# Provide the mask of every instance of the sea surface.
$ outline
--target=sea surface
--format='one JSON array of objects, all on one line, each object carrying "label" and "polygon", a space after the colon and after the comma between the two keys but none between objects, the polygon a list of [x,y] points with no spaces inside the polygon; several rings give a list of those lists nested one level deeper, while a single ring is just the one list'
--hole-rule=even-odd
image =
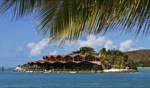
[{"label": "sea surface", "polygon": [[105,74],[100,73],[86,74],[59,74],[61,73],[57,74],[51,73],[52,74],[36,73],[23,73],[8,71],[0,72],[0,88],[150,88],[150,68],[139,68],[139,72],[131,73],[119,73],[115,74],[109,73]]}]

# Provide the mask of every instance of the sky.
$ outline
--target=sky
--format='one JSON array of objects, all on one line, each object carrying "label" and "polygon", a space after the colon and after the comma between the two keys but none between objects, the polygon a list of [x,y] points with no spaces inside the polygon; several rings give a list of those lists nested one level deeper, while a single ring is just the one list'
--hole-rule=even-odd
[{"label": "sky", "polygon": [[37,34],[37,32],[34,26],[33,25],[32,21],[30,18],[17,20],[18,21],[12,21],[11,18],[10,18],[6,16],[2,16],[1,18],[0,16],[0,67],[4,66],[5,67],[15,67],[19,65],[20,64],[24,64],[30,61],[34,61],[41,60],[44,55],[61,54],[68,54],[79,49],[81,47],[85,46],[89,46],[93,48],[97,51],[104,47],[107,49],[118,49],[122,51],[123,52],[135,50],[144,49],[150,49],[150,40],[149,42],[150,36],[143,37],[140,35],[137,37],[136,37],[134,32],[132,32],[125,34],[121,34],[121,31],[117,30],[110,31],[110,32],[104,35],[100,34],[96,35],[88,35],[84,34],[78,41],[65,44],[61,46],[58,45],[60,44],[56,42],[54,43],[49,43],[49,39],[44,37],[41,35]]}]

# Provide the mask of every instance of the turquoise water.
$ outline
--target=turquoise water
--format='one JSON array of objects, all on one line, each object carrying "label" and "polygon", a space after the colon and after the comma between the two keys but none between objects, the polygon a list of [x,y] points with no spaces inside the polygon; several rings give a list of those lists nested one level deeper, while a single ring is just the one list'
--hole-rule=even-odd
[{"label": "turquoise water", "polygon": [[99,74],[101,73],[93,74],[52,74],[34,73],[20,73],[8,71],[2,72],[0,72],[0,88],[150,88],[150,68],[141,68],[143,69],[138,70],[142,72],[130,73],[120,73],[115,75],[113,74]]}]

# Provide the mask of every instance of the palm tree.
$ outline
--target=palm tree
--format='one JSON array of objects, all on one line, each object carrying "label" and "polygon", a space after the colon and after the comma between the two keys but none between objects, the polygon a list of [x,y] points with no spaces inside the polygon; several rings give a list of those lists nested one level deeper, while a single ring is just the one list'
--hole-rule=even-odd
[{"label": "palm tree", "polygon": [[51,38],[51,40],[60,40],[62,44],[63,43],[69,40],[77,40],[83,33],[87,32],[90,34],[106,33],[110,31],[111,29],[115,29],[119,27],[120,26],[122,26],[122,31],[125,32],[130,32],[134,27],[136,28],[135,32],[137,35],[142,32],[143,36],[149,34],[150,30],[150,0],[97,0],[1,0],[0,3],[0,14],[2,15],[6,13],[14,15],[13,17],[17,19],[21,18],[26,17],[29,15],[33,16],[33,21],[36,28],[39,34],[42,34]]},{"label": "palm tree", "polygon": [[107,50],[106,52],[106,48],[102,48],[100,51],[101,55],[100,59],[101,57],[101,61],[103,69],[109,69],[111,67],[121,69],[123,69],[127,66],[131,68],[136,69],[136,65],[132,60],[128,58],[129,57],[125,55],[119,50],[113,50],[115,49],[111,50]]},{"label": "palm tree", "polygon": [[101,58],[102,68],[105,69],[109,69],[111,62],[111,60],[110,55],[104,54],[106,55],[102,55]]},{"label": "palm tree", "polygon": [[100,55],[102,66],[103,69],[108,69],[111,61],[110,56],[110,52],[109,51],[111,50],[106,51],[106,48],[102,48],[99,52],[99,53],[101,56]]},{"label": "palm tree", "polygon": [[106,48],[102,48],[99,52],[99,54],[103,55],[104,54],[105,55],[107,51],[106,52]]}]

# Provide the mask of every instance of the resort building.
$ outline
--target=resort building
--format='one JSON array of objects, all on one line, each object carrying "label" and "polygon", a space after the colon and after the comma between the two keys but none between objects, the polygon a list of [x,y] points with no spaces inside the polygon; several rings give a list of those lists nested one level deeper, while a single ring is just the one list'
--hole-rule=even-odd
[{"label": "resort building", "polygon": [[46,71],[78,71],[76,72],[81,71],[94,71],[96,72],[98,70],[102,70],[101,60],[99,56],[93,55],[77,55],[71,54],[73,55],[49,55],[43,56],[43,60],[36,61],[30,62],[28,62],[29,66],[29,69],[39,70]]}]

